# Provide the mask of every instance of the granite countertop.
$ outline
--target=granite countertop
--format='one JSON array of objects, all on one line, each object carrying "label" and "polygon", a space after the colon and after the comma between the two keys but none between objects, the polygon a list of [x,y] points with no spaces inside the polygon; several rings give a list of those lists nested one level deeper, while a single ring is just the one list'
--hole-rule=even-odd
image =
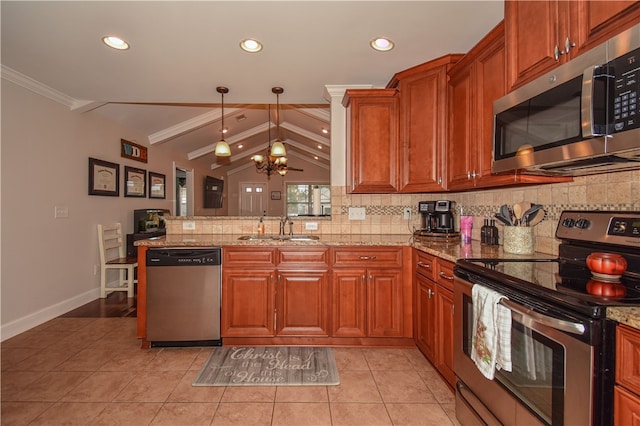
[{"label": "granite countertop", "polygon": [[[483,245],[476,241],[464,245],[459,242],[451,242],[429,241],[422,238],[405,235],[372,235],[360,234],[338,235],[321,235],[319,240],[303,241],[279,240],[239,240],[240,235],[226,234],[216,235],[206,234],[176,234],[136,241],[133,244],[137,246],[160,247],[202,247],[225,246],[282,246],[286,245],[311,246],[331,246],[352,245],[375,246],[410,246],[430,254],[453,262],[465,258],[521,258],[525,259],[554,257],[553,255],[542,253],[536,253],[532,255],[520,255],[504,253],[502,246],[491,246]],[[640,329],[640,307],[608,307],[607,312],[607,317],[620,323]]]}]

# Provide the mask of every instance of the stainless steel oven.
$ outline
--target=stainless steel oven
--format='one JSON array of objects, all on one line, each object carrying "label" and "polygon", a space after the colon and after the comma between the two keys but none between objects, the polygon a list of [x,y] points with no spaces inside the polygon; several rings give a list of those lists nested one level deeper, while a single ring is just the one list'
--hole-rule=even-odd
[{"label": "stainless steel oven", "polygon": [[[500,259],[465,259],[458,261],[455,268],[454,369],[458,378],[456,393],[456,413],[461,424],[546,425],[613,425],[613,395],[615,352],[615,322],[606,318],[606,306],[640,305],[640,213],[588,212],[567,212],[563,213],[556,234],[562,241],[559,257],[524,259],[520,256]],[[484,286],[506,297],[499,302],[511,311],[511,371],[497,370],[493,381],[482,375],[471,358],[473,314],[472,289],[474,285]],[[586,257],[593,252],[604,250],[621,255],[627,259],[628,267],[624,274],[614,277],[594,277],[586,265]],[[613,296],[605,296],[592,290],[607,285],[625,288]],[[609,278],[611,282],[595,281]]]}]

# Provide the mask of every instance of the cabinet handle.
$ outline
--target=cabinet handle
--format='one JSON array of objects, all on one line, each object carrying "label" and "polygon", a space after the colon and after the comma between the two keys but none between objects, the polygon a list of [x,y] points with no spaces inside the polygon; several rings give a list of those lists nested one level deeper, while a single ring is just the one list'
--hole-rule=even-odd
[{"label": "cabinet handle", "polygon": [[449,280],[453,280],[454,278],[453,276],[449,276],[443,272],[441,272],[443,271],[439,272],[439,276],[445,279]]},{"label": "cabinet handle", "polygon": [[362,277],[362,282],[365,283],[366,279],[365,274],[363,274]]},{"label": "cabinet handle", "polygon": [[559,61],[559,57],[565,53],[565,52],[559,49],[558,45],[555,45],[554,50],[554,59],[557,61]]},{"label": "cabinet handle", "polygon": [[467,178],[468,180],[475,179],[477,176],[477,174],[475,170],[473,172],[469,171],[467,173]]},{"label": "cabinet handle", "polygon": [[418,261],[417,265],[420,267],[422,267],[429,270],[431,269],[431,265],[426,263],[421,262],[423,261]]},{"label": "cabinet handle", "polygon": [[438,184],[442,184],[442,177],[438,177]]},{"label": "cabinet handle", "polygon": [[376,258],[376,256],[359,256],[359,259],[362,260],[375,260]]},{"label": "cabinet handle", "polygon": [[565,42],[565,51],[567,54],[569,53],[571,48],[576,46],[576,45],[575,41],[574,43],[571,42],[569,37],[566,37]]},{"label": "cabinet handle", "polygon": [[434,292],[430,289],[428,289],[428,298],[431,299],[434,294]]},{"label": "cabinet handle", "polygon": [[371,282],[373,282],[373,277],[371,273],[369,276],[370,283]]}]

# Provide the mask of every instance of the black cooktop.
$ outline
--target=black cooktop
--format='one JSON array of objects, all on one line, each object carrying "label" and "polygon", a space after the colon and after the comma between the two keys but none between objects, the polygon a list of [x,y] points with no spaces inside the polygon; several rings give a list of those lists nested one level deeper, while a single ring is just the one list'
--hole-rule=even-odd
[{"label": "black cooktop", "polygon": [[605,279],[593,276],[587,267],[575,262],[571,259],[552,258],[546,259],[469,259],[460,259],[456,265],[457,275],[472,274],[479,278],[489,286],[515,300],[524,298],[528,304],[534,303],[538,300],[563,306],[589,316],[598,318],[606,316],[606,306],[640,306],[640,276],[632,273],[622,275],[617,279]]}]

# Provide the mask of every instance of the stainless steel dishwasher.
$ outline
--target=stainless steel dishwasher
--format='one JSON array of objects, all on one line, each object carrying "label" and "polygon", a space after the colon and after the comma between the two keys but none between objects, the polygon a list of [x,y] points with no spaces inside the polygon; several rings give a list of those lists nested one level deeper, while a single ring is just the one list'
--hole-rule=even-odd
[{"label": "stainless steel dishwasher", "polygon": [[152,248],[147,251],[146,263],[147,267],[147,340],[154,346],[213,346],[222,344],[220,333],[221,285],[221,248]]}]

